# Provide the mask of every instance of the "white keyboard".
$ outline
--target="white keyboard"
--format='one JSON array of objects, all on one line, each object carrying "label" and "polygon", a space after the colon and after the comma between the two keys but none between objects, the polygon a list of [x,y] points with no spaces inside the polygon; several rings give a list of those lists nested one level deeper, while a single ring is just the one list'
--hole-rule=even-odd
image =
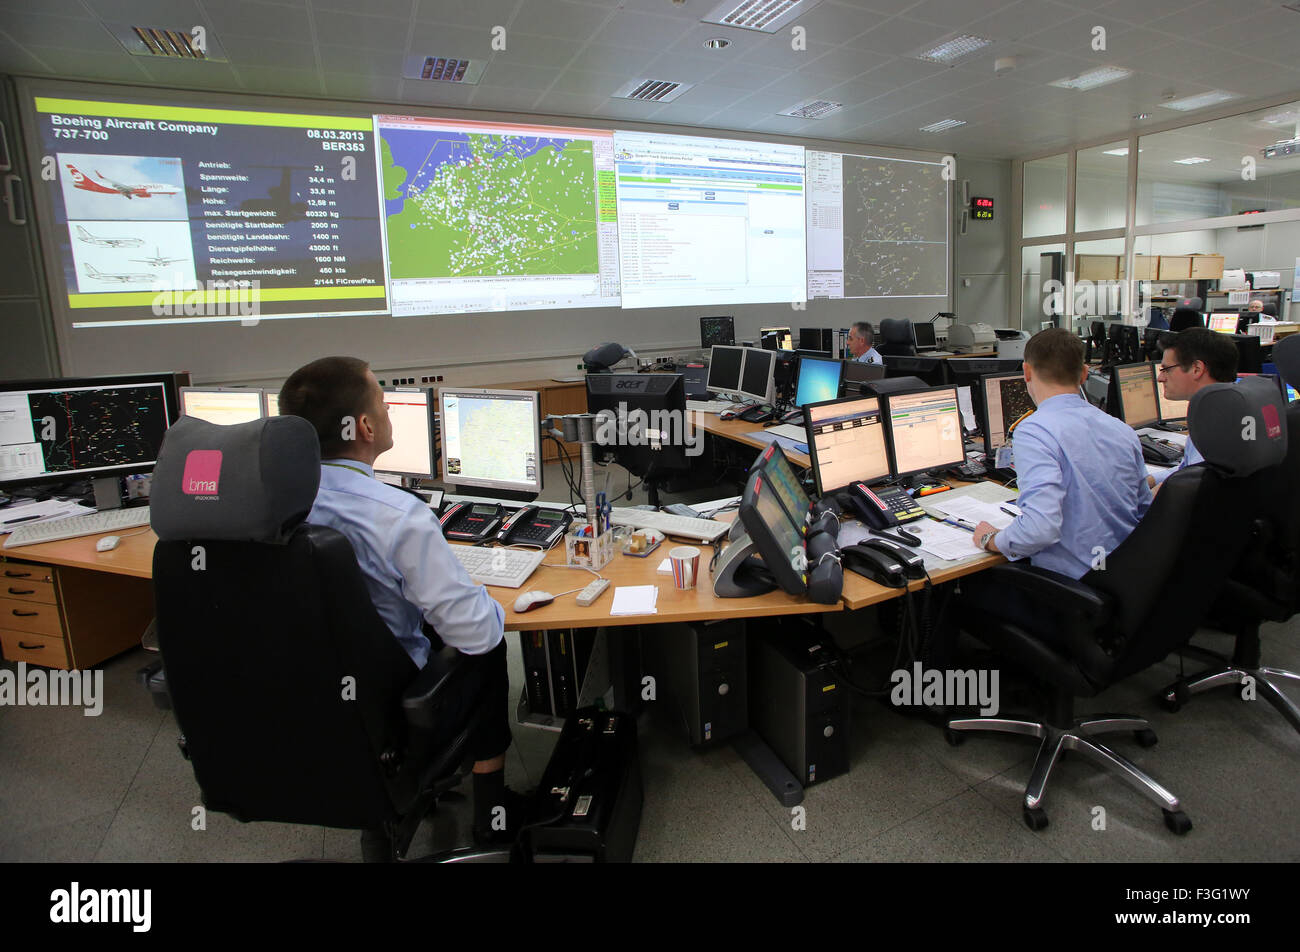
[{"label": "white keyboard", "polygon": [[918,351],[918,356],[933,357],[946,357],[955,356],[955,352],[940,350],[935,350],[931,351]]},{"label": "white keyboard", "polygon": [[451,545],[452,551],[474,581],[481,584],[518,589],[528,579],[545,557],[545,551],[527,549],[489,548],[460,545]]},{"label": "white keyboard", "polygon": [[150,523],[150,509],[146,506],[94,512],[20,526],[13,531],[4,542],[3,548],[11,548],[84,536],[107,533],[146,526]]},{"label": "white keyboard", "polygon": [[717,414],[730,409],[737,405],[729,401],[717,400],[710,401],[692,400],[686,400],[686,406],[687,410]]},{"label": "white keyboard", "polygon": [[613,525],[644,529],[652,529],[668,535],[682,536],[708,542],[712,542],[729,531],[730,525],[713,520],[688,517],[654,511],[629,508],[613,508],[610,519]]},{"label": "white keyboard", "polygon": [[768,428],[767,432],[771,434],[793,440],[801,444],[807,443],[807,433],[805,427],[792,424],[783,424]]}]

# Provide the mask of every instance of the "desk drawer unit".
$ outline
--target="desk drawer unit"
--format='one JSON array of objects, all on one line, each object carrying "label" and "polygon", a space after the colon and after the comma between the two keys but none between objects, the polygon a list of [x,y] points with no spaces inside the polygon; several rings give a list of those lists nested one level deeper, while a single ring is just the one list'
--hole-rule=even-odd
[{"label": "desk drawer unit", "polygon": [[149,580],[84,569],[0,559],[0,650],[6,660],[66,669],[89,667],[140,643],[140,638],[153,615],[152,587]]}]

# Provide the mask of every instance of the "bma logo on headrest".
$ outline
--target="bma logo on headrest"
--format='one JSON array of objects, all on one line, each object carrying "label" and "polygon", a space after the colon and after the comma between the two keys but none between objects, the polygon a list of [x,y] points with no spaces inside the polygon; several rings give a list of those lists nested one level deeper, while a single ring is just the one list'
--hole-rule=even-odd
[{"label": "bma logo on headrest", "polygon": [[1281,433],[1280,419],[1276,407],[1271,404],[1264,404],[1261,408],[1262,415],[1266,426],[1266,434],[1268,438],[1273,439],[1280,437]]},{"label": "bma logo on headrest", "polygon": [[187,455],[182,480],[182,492],[191,495],[215,495],[218,491],[222,458],[222,450],[192,450]]}]

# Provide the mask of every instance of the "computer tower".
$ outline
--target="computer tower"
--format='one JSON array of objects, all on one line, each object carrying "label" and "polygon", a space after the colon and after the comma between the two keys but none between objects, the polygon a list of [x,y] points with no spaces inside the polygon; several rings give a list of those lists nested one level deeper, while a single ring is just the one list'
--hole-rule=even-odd
[{"label": "computer tower", "polygon": [[751,624],[749,644],[750,720],[754,728],[805,787],[848,772],[851,710],[847,691],[833,665],[834,659],[824,633],[799,620],[765,625],[759,631]]},{"label": "computer tower", "polygon": [[598,629],[557,629],[545,631],[521,632],[521,646],[529,713],[536,715],[550,715],[563,718],[577,707]]},{"label": "computer tower", "polygon": [[747,657],[745,628],[742,619],[722,622],[703,622],[668,624],[646,628],[642,640],[643,673],[655,678],[656,703],[651,708],[666,713],[675,727],[683,728],[693,747],[706,748],[725,742],[748,729]]}]

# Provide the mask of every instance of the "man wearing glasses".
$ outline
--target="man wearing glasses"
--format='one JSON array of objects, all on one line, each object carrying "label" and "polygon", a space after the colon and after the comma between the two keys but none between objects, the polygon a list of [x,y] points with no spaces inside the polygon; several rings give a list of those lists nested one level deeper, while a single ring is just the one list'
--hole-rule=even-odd
[{"label": "man wearing glasses", "polygon": [[[1227,337],[1205,328],[1190,328],[1175,335],[1173,341],[1166,346],[1157,369],[1158,379],[1164,387],[1164,397],[1168,400],[1188,400],[1201,388],[1216,383],[1233,383],[1237,376],[1238,354],[1235,344]],[[1166,469],[1157,476],[1147,476],[1148,484],[1153,487],[1167,479],[1170,474],[1188,466],[1202,462],[1203,458],[1189,437],[1186,442],[1183,457],[1178,466]]]}]

